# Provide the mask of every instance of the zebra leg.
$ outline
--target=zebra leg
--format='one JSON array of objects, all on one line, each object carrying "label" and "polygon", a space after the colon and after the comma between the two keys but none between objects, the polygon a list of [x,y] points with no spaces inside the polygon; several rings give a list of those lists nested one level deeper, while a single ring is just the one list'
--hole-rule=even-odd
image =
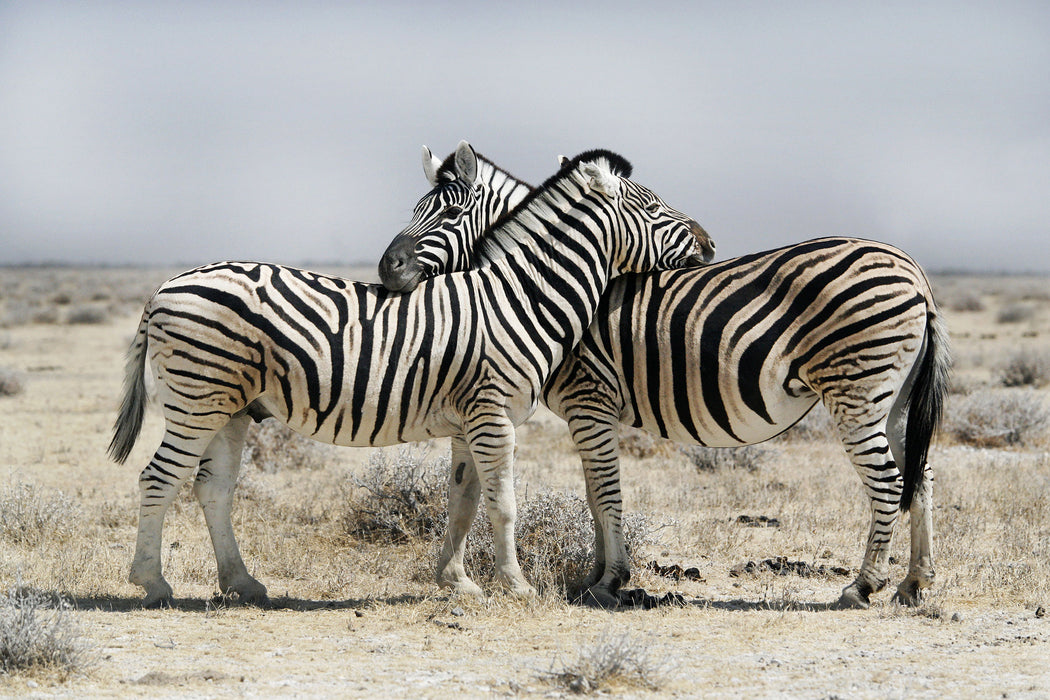
[{"label": "zebra leg", "polygon": [[898,588],[893,600],[905,605],[916,606],[922,602],[923,590],[932,586],[935,575],[932,557],[932,492],[933,480],[932,471],[927,463],[924,469],[922,480],[912,502],[909,513],[911,540],[910,562],[908,574]]},{"label": "zebra leg", "polygon": [[576,408],[568,411],[567,419],[571,435],[580,455],[586,482],[587,498],[594,519],[596,564],[584,583],[585,590],[580,599],[586,604],[606,608],[619,607],[618,589],[631,578],[622,527],[622,497],[620,488],[618,422],[616,418],[596,411]]},{"label": "zebra leg", "polygon": [[461,436],[454,436],[452,440],[452,469],[450,474],[448,504],[448,526],[437,569],[436,579],[439,586],[451,588],[453,592],[483,597],[483,590],[466,575],[464,561],[466,538],[475,518],[480,497],[480,486],[472,455],[465,439]]},{"label": "zebra leg", "polygon": [[249,574],[242,559],[232,527],[231,516],[232,499],[239,471],[246,432],[252,419],[247,415],[241,415],[234,418],[215,435],[201,459],[200,466],[194,484],[194,492],[203,510],[215,552],[220,590],[225,595],[234,596],[243,603],[255,605],[265,605],[268,601],[266,587]]},{"label": "zebra leg", "polygon": [[594,531],[594,561],[591,569],[581,584],[582,590],[586,591],[596,585],[604,574],[606,562],[604,534],[596,502],[589,487],[586,491],[588,507],[591,515]]},{"label": "zebra leg", "polygon": [[893,530],[898,517],[902,480],[896,464],[892,458],[888,439],[884,431],[885,421],[873,426],[857,426],[863,429],[863,436],[855,432],[844,436],[843,440],[852,462],[862,480],[865,491],[870,501],[872,516],[863,563],[856,579],[844,589],[838,602],[839,607],[867,609],[870,605],[869,594],[882,590],[888,580],[888,562],[889,546]]},{"label": "zebra leg", "polygon": [[172,589],[162,575],[161,549],[163,525],[166,513],[179,488],[197,467],[214,431],[193,431],[179,425],[174,432],[169,424],[162,443],[139,478],[140,498],[139,520],[135,554],[128,579],[131,583],[142,586],[147,591],[142,603],[146,607],[170,606],[172,602]]},{"label": "zebra leg", "polygon": [[498,582],[513,594],[526,597],[535,595],[535,589],[524,579],[517,557],[515,543],[516,502],[513,487],[513,459],[515,447],[515,434],[513,424],[503,411],[502,406],[486,402],[470,421],[466,435],[484,492],[487,511],[493,528],[495,563],[495,576]]}]

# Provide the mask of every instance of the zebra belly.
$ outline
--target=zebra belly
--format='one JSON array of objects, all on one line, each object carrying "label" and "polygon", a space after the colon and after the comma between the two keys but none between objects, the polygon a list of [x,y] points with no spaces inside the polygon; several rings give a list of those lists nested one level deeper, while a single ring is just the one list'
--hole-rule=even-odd
[{"label": "zebra belly", "polygon": [[462,432],[461,423],[456,413],[443,404],[427,412],[412,412],[403,415],[397,410],[379,410],[374,402],[355,408],[349,404],[338,406],[318,425],[317,414],[311,411],[301,416],[285,416],[284,401],[273,397],[260,397],[257,401],[272,415],[296,432],[304,436],[324,443],[342,446],[387,446],[455,435]]},{"label": "zebra belly", "polygon": [[693,396],[690,405],[690,418],[688,422],[681,420],[678,413],[672,413],[657,420],[656,414],[651,412],[644,418],[628,415],[622,421],[682,444],[699,444],[714,447],[731,447],[762,442],[778,436],[803,418],[817,404],[817,397],[812,394],[797,398],[784,394],[781,401],[768,408],[770,420],[747,411],[730,416],[728,424],[731,430],[723,430],[699,397]]}]

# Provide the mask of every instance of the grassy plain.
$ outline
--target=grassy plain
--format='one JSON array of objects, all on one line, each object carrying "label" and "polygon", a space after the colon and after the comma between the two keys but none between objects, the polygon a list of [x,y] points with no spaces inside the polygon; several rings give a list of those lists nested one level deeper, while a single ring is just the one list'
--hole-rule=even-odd
[{"label": "grassy plain", "polygon": [[[695,579],[672,579],[637,565],[631,585],[683,594],[685,606],[611,613],[568,605],[557,582],[543,576],[536,600],[516,600],[493,590],[487,601],[451,599],[431,582],[439,535],[364,538],[346,523],[375,450],[343,449],[257,435],[243,468],[233,520],[249,570],[269,587],[273,609],[246,608],[217,601],[214,560],[201,512],[186,489],[169,512],[165,530],[165,572],[176,593],[175,610],[140,610],[141,590],[125,581],[136,534],[137,476],[161,438],[159,416],[149,412],[142,436],[126,465],[114,465],[105,456],[122,380],[123,359],[145,297],[174,270],[0,269],[0,593],[28,589],[70,600],[69,622],[88,651],[73,668],[36,667],[0,675],[0,696],[117,697],[175,696],[424,697],[552,696],[593,691],[639,696],[764,697],[1050,697],[1050,438],[1045,400],[1050,376],[1050,279],[1013,277],[937,277],[934,284],[952,330],[957,376],[944,430],[934,446],[936,583],[923,607],[904,610],[888,600],[907,565],[907,519],[896,530],[892,583],[865,612],[829,608],[860,563],[869,512],[857,478],[820,414],[745,458],[698,467],[697,455],[639,433],[627,432],[623,472],[626,509],[646,515],[649,540],[637,560],[697,569]],[[543,408],[518,431],[518,499],[527,500],[547,491],[583,496],[582,476],[564,424]],[[779,557],[824,568],[822,575],[779,574],[745,565]],[[433,459],[447,453],[447,440],[429,445]],[[333,270],[366,280],[373,272]],[[491,591],[485,570],[476,579]]]}]

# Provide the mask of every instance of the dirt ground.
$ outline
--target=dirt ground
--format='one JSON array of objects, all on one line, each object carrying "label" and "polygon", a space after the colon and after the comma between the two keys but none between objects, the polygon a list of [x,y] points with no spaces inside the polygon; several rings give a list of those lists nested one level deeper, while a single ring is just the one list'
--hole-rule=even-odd
[{"label": "dirt ground", "polygon": [[[772,463],[752,473],[701,473],[667,445],[624,460],[626,508],[646,511],[665,525],[645,558],[698,569],[702,581],[674,580],[637,569],[633,583],[656,593],[680,591],[686,605],[611,613],[569,605],[552,589],[524,601],[494,591],[487,600],[451,599],[427,579],[435,549],[429,542],[382,546],[355,542],[334,532],[342,482],[368,464],[371,449],[330,449],[325,468],[270,473],[245,469],[246,490],[301,513],[283,522],[257,522],[280,510],[253,509],[253,500],[240,500],[234,521],[249,569],[268,586],[275,607],[264,610],[217,603],[214,564],[202,518],[187,490],[169,514],[165,532],[166,573],[175,589],[176,609],[141,610],[139,589],[125,581],[134,542],[138,476],[160,438],[159,418],[153,412],[127,465],[114,465],[105,455],[120,390],[124,352],[139,318],[134,305],[111,293],[105,317],[93,323],[27,322],[0,327],[0,367],[16,370],[25,385],[21,394],[0,398],[0,487],[29,483],[42,497],[59,492],[71,498],[71,533],[31,545],[0,541],[0,590],[21,584],[72,599],[76,624],[92,650],[93,664],[72,674],[38,673],[0,675],[0,697],[418,697],[567,696],[579,691],[557,677],[604,643],[617,639],[644,656],[645,674],[615,676],[593,691],[631,696],[859,698],[912,697],[1050,698],[1050,521],[1050,466],[1045,439],[994,451],[940,439],[930,455],[937,472],[935,539],[938,579],[927,603],[914,611],[890,604],[890,594],[904,573],[904,563],[895,565],[890,589],[875,596],[871,610],[834,610],[830,606],[850,576],[732,575],[733,566],[773,556],[857,568],[868,521],[858,481],[835,442],[778,441]],[[1020,345],[1050,352],[1050,301],[1035,299],[1038,312],[1016,325],[995,320],[1009,289],[946,281],[947,293],[973,289],[985,308],[949,314],[960,375],[967,383],[991,383],[997,357]],[[518,431],[519,488],[566,488],[583,495],[582,479],[563,423],[544,409]],[[738,514],[775,516],[782,527],[757,528],[738,525]],[[907,562],[907,523],[898,526],[893,555]],[[75,290],[98,283],[95,273],[69,283]],[[0,304],[12,304],[11,284]]]}]

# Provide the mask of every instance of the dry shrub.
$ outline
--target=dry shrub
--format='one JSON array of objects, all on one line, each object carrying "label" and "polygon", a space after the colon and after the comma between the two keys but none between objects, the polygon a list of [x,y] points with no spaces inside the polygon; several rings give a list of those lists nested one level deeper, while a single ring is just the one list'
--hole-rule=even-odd
[{"label": "dry shrub", "polygon": [[1032,306],[1025,304],[1015,304],[1017,303],[1004,306],[999,310],[996,316],[996,321],[1001,324],[1018,323],[1032,320],[1035,315],[1035,310]]},{"label": "dry shrub", "polygon": [[429,447],[414,445],[400,445],[394,451],[380,450],[373,453],[363,477],[351,477],[354,488],[347,498],[347,510],[342,520],[343,530],[350,535],[370,541],[403,542],[410,538],[434,535],[443,528],[446,518],[448,477],[450,470],[450,458],[446,455],[433,460],[428,459]]},{"label": "dry shrub", "polygon": [[777,438],[787,441],[799,441],[808,442],[832,440],[837,441],[837,435],[830,415],[819,402],[801,419]]},{"label": "dry shrub", "polygon": [[301,436],[279,421],[272,419],[268,419],[249,428],[246,438],[244,454],[247,463],[265,473],[272,473],[286,470],[319,469],[325,467],[324,456],[320,443]]},{"label": "dry shrub", "polygon": [[742,469],[752,473],[758,471],[764,463],[775,455],[775,451],[755,445],[748,445],[734,448],[717,448],[697,446],[682,447],[681,450],[698,471],[705,472],[713,472]]},{"label": "dry shrub", "polygon": [[545,677],[572,692],[582,694],[635,688],[657,690],[664,682],[671,668],[664,654],[655,650],[648,642],[639,640],[626,632],[618,634],[604,633],[594,644],[581,647],[575,659],[561,665],[561,669],[552,669]]},{"label": "dry shrub", "polygon": [[1050,353],[1044,351],[1040,352],[1030,349],[1022,349],[1009,356],[1002,365],[1000,371],[1000,383],[1007,387],[1020,387],[1024,386],[1041,387],[1050,382]]},{"label": "dry shrub", "polygon": [[24,389],[24,381],[21,373],[9,368],[0,368],[0,397],[19,395]]},{"label": "dry shrub", "polygon": [[83,670],[94,661],[94,650],[84,638],[72,615],[71,604],[62,599],[55,600],[41,593],[22,588],[13,588],[0,598],[0,672],[5,673],[35,671],[56,672],[62,675],[68,675]]},{"label": "dry shrub", "polygon": [[107,314],[105,310],[97,306],[79,306],[70,310],[66,317],[66,323],[76,325],[96,325],[105,323],[107,320]]},{"label": "dry shrub", "polygon": [[1028,444],[1044,431],[1050,421],[1050,413],[1039,393],[1030,389],[1020,390],[1002,390],[977,393],[959,397],[953,396],[949,408],[946,424],[947,430],[961,442],[980,447],[997,447]]},{"label": "dry shrub", "polygon": [[621,454],[639,459],[644,459],[654,457],[667,457],[674,453],[675,447],[674,443],[668,440],[639,429],[627,426],[620,426],[619,445]]},{"label": "dry shrub", "polygon": [[52,543],[68,539],[78,530],[77,519],[80,510],[71,499],[60,492],[46,494],[29,484],[24,483],[0,489],[0,537],[18,544],[36,546],[46,541]]},{"label": "dry shrub", "polygon": [[984,311],[986,307],[980,296],[971,292],[959,292],[957,296],[950,297],[944,305],[945,308],[955,312],[977,312]]},{"label": "dry shrub", "polygon": [[[533,496],[527,495],[518,503],[515,531],[516,552],[525,577],[540,588],[557,589],[572,599],[578,592],[578,585],[589,571],[594,562],[594,526],[590,511],[584,499],[571,492],[543,489]],[[491,578],[494,566],[493,531],[487,513],[482,508],[467,539],[465,562],[468,568],[484,580]],[[657,532],[665,525],[656,525],[650,516],[640,513],[625,513],[622,521],[625,543],[631,565],[637,567],[644,565],[646,548],[657,543]]]}]

